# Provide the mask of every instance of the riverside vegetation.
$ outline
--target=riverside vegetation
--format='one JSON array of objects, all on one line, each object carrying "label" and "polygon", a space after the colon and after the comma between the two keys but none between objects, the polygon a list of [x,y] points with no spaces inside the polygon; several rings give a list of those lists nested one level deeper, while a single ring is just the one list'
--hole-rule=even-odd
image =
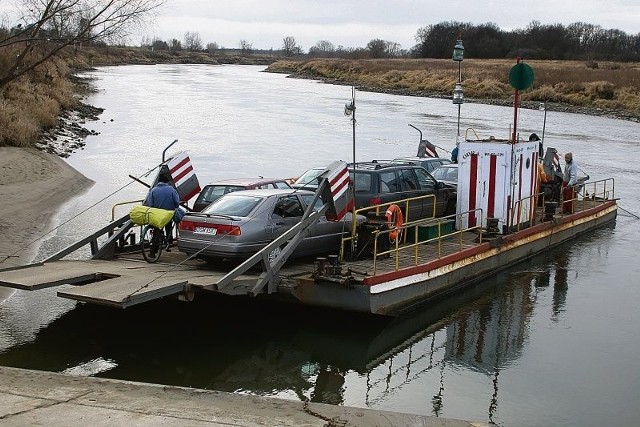
[{"label": "riverside vegetation", "polygon": [[[543,60],[525,61],[534,68],[535,78],[532,88],[520,92],[521,107],[538,108],[540,102],[547,102],[547,109],[607,116],[640,122],[640,63]],[[310,60],[279,60],[270,65],[266,71],[287,73],[297,77],[317,79],[332,83],[352,85],[364,90],[406,95],[449,98],[458,79],[458,64],[452,60],[434,59],[314,59]],[[515,91],[508,83],[508,71],[515,64],[515,60],[478,59],[465,59],[462,64],[462,77],[466,101],[505,105],[512,105]]]},{"label": "riverside vegetation", "polygon": [[[355,85],[360,89],[417,96],[450,97],[458,76],[457,64],[450,60],[422,59],[371,59],[349,60],[343,59],[283,60],[263,55],[229,55],[186,52],[155,52],[141,48],[96,47],[78,49],[69,46],[57,56],[16,80],[4,86],[0,92],[0,146],[34,146],[63,155],[69,153],[43,141],[57,139],[54,128],[77,126],[74,132],[83,137],[88,131],[74,122],[94,118],[102,111],[82,103],[83,97],[92,89],[90,81],[75,76],[80,71],[107,65],[174,63],[215,63],[270,64],[265,71],[288,73],[295,77],[313,78],[333,83]],[[636,63],[560,61],[526,61],[534,68],[536,77],[533,87],[521,93],[522,106],[537,107],[539,102],[547,102],[550,109],[611,116],[627,120],[640,121],[640,64]],[[513,90],[508,83],[508,69],[514,64],[514,60],[471,60],[464,60],[462,72],[466,100],[506,105],[513,102]],[[6,51],[0,50],[0,68],[7,64]]]}]

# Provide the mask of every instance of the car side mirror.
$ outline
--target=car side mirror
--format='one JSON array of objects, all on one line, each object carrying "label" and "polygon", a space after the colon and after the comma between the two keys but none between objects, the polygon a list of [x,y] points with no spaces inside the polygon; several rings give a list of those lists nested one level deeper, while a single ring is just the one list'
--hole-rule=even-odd
[{"label": "car side mirror", "polygon": [[444,182],[438,181],[437,180],[436,189],[442,189],[446,187],[444,186],[446,186]]}]

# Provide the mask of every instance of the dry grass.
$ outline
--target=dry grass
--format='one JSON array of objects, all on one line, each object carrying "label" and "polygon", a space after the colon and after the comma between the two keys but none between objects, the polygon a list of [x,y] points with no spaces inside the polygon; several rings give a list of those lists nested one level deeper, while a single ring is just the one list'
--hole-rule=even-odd
[{"label": "dry grass", "polygon": [[[0,146],[26,146],[33,145],[37,140],[42,130],[47,129],[55,125],[61,110],[73,107],[77,102],[74,92],[73,84],[68,80],[70,71],[64,60],[54,59],[31,72],[7,84],[0,93]],[[8,61],[5,55],[11,53],[6,50],[0,52],[0,66],[6,66]]]},{"label": "dry grass", "polygon": [[[597,108],[622,111],[634,117],[640,117],[640,64],[605,62],[588,64],[578,61],[525,61],[534,68],[535,77],[534,86],[520,93],[522,101],[554,102],[568,104],[579,107]],[[458,75],[458,64],[449,60],[419,59],[357,60],[331,59],[277,61],[268,67],[268,71],[292,73],[313,78],[321,78],[359,86],[374,90],[385,90],[422,95],[450,97]],[[515,64],[515,60],[465,60],[462,64],[462,74],[466,98],[473,99],[507,100],[512,98],[514,91],[508,81],[509,70]]]}]

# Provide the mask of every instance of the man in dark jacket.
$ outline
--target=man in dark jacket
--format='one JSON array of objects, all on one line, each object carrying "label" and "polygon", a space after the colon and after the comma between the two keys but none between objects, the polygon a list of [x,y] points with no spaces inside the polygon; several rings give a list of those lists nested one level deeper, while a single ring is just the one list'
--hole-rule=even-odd
[{"label": "man in dark jacket", "polygon": [[[151,188],[143,202],[143,205],[151,207],[174,211],[179,207],[180,197],[177,191],[173,186],[169,185],[170,179],[168,175],[161,173],[158,179],[158,183],[152,188]],[[165,233],[168,246],[172,244],[173,236],[172,237],[173,222],[171,219],[165,226]]]}]

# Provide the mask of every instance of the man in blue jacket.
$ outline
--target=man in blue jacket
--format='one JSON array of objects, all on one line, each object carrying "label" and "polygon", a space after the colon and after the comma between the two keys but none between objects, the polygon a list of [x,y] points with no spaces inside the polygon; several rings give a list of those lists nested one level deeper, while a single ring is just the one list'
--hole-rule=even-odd
[{"label": "man in blue jacket", "polygon": [[[170,177],[164,173],[160,173],[157,184],[152,188],[151,188],[143,202],[143,205],[151,207],[174,211],[179,207],[180,197],[176,189],[172,186],[168,184],[170,181]],[[170,251],[169,247],[172,243],[173,238],[172,234],[173,224],[173,219],[165,225],[165,233],[167,240],[167,251]]]}]

